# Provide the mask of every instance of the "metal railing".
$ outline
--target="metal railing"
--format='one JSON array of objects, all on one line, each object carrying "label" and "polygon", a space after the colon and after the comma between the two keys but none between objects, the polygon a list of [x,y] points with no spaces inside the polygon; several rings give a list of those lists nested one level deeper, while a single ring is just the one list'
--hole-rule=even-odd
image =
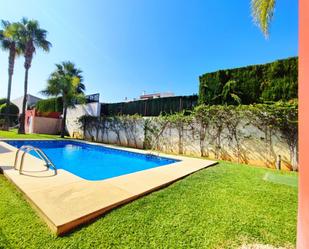
[{"label": "metal railing", "polygon": [[22,174],[24,159],[25,155],[31,151],[35,151],[40,158],[46,163],[46,167],[48,168],[52,167],[54,169],[55,173],[56,176],[57,174],[57,170],[56,166],[55,166],[44,152],[40,149],[36,147],[29,145],[22,145],[17,151],[15,157],[14,165],[14,169],[18,170],[17,166],[18,158],[20,151],[23,151],[19,168],[19,173]]}]

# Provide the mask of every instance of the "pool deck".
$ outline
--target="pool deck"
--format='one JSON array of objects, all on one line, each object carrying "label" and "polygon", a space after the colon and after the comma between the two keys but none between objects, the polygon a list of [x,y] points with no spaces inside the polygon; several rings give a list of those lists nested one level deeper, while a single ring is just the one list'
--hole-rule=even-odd
[{"label": "pool deck", "polygon": [[[160,153],[161,156],[177,159],[182,161],[171,164],[108,179],[96,181],[89,181],[81,178],[65,170],[59,169],[56,176],[52,170],[47,170],[42,160],[28,154],[25,157],[23,175],[13,168],[16,148],[0,140],[0,168],[8,179],[13,182],[39,214],[56,234],[60,235],[68,232],[80,225],[88,222],[116,207],[129,202],[151,192],[164,187],[184,177],[204,168],[214,165],[216,162],[208,160],[178,156],[168,155]],[[144,154],[149,152],[141,150],[104,145],[106,147],[115,148]]]}]

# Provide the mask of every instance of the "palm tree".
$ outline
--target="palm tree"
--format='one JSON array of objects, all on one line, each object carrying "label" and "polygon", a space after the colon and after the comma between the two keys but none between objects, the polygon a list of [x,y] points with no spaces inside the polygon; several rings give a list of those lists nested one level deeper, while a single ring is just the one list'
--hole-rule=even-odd
[{"label": "palm tree", "polygon": [[56,71],[52,72],[48,80],[46,89],[41,92],[48,96],[61,96],[63,103],[63,116],[61,130],[61,137],[63,138],[65,134],[65,129],[67,110],[68,107],[74,107],[76,103],[82,103],[84,100],[84,96],[85,86],[83,83],[82,71],[80,69],[76,68],[75,64],[69,61],[67,61],[60,64],[56,64]]},{"label": "palm tree", "polygon": [[9,127],[10,118],[9,117],[9,110],[11,91],[12,82],[12,78],[14,71],[15,57],[21,54],[20,44],[18,35],[18,31],[20,26],[18,23],[11,23],[7,21],[2,20],[1,22],[3,30],[0,30],[0,45],[3,50],[9,52],[8,63],[8,86],[7,91],[6,106],[7,106],[5,114],[5,129],[7,130]]},{"label": "palm tree", "polygon": [[268,38],[269,34],[269,29],[270,23],[272,19],[276,2],[276,0],[251,0],[251,10],[253,18],[256,24],[259,26],[263,33],[266,38]]},{"label": "palm tree", "polygon": [[34,20],[29,20],[24,17],[21,21],[21,27],[19,32],[24,56],[25,60],[24,65],[25,70],[24,89],[24,95],[22,109],[22,113],[20,119],[20,124],[18,132],[20,134],[25,134],[25,129],[24,125],[25,121],[25,115],[27,99],[28,79],[28,72],[31,66],[32,61],[34,53],[35,53],[37,48],[39,48],[47,52],[50,50],[51,44],[46,38],[47,34],[46,30],[40,28],[38,21]]}]

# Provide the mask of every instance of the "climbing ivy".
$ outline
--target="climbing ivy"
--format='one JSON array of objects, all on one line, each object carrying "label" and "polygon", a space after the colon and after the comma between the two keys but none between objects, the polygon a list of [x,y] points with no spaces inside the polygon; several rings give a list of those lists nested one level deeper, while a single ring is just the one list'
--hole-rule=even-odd
[{"label": "climbing ivy", "polygon": [[[297,101],[292,101],[288,102],[278,102],[274,104],[237,105],[199,105],[191,112],[182,112],[169,115],[162,115],[150,118],[144,118],[138,115],[122,115],[111,117],[105,117],[95,118],[83,117],[81,120],[85,135],[89,137],[94,136],[94,139],[98,141],[110,142],[108,137],[110,132],[116,134],[116,143],[125,146],[138,147],[141,138],[143,148],[147,149],[171,152],[175,152],[179,154],[186,154],[186,149],[194,140],[199,142],[200,156],[205,157],[212,155],[217,159],[234,160],[244,163],[248,162],[248,152],[252,147],[244,147],[244,142],[253,138],[257,139],[255,143],[264,144],[258,148],[258,153],[264,158],[266,166],[273,167],[280,156],[280,154],[274,150],[274,141],[284,141],[288,146],[290,153],[290,159],[285,162],[293,170],[297,170],[298,158],[298,106]],[[262,135],[252,134],[252,128],[258,129]],[[177,151],[170,151],[172,147],[177,148]],[[124,136],[126,141],[120,139]],[[140,134],[144,134],[142,139]]]}]

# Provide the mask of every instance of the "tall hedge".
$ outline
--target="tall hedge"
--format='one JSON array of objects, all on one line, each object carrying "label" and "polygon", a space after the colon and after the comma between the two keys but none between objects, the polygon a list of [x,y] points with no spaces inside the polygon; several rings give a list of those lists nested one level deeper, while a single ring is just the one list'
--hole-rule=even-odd
[{"label": "tall hedge", "polygon": [[170,114],[187,110],[192,110],[197,104],[198,99],[197,95],[193,95],[189,96],[183,96],[171,97],[159,98],[144,100],[139,100],[130,102],[126,102],[106,104],[101,104],[101,114],[106,116],[123,115],[131,115],[138,114],[144,116],[157,116],[161,114]]},{"label": "tall hedge", "polygon": [[36,103],[36,109],[41,112],[62,112],[63,110],[63,105],[61,96],[56,98],[52,98],[41,100]]},{"label": "tall hedge", "polygon": [[277,101],[281,100],[286,101],[297,98],[298,84],[298,56],[286,59],[274,61],[275,62],[259,65],[255,65],[233,69],[221,70],[214,72],[205,74],[199,77],[200,84],[199,87],[199,104],[245,104],[262,103],[272,101]]}]

